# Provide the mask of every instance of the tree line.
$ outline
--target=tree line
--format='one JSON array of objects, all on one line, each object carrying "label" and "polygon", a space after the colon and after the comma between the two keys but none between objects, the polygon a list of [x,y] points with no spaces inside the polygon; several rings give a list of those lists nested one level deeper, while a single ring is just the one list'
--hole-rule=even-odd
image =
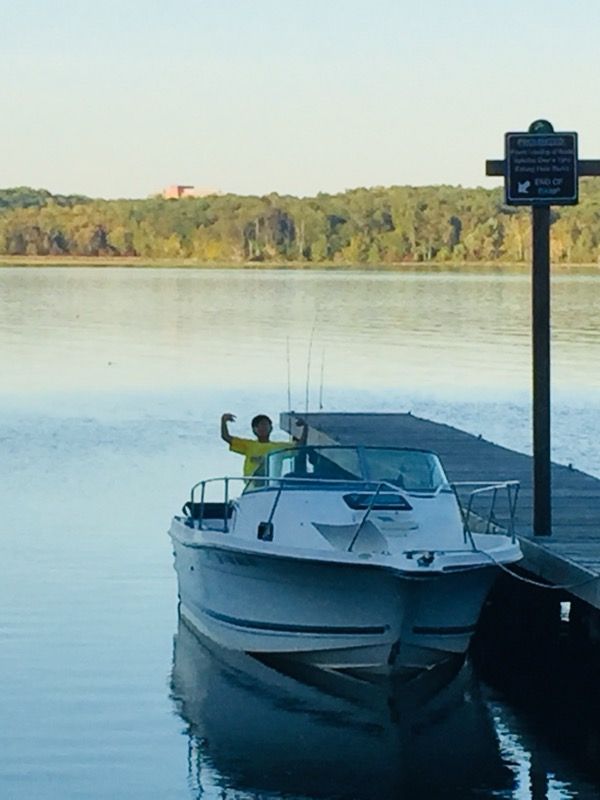
[{"label": "tree line", "polygon": [[[152,259],[191,259],[204,263],[264,262],[277,263],[326,263],[378,265],[417,262],[528,262],[531,258],[531,227],[529,210],[504,205],[502,190],[439,185],[419,187],[403,186],[364,188],[303,198],[274,194],[264,196],[216,195],[200,198],[166,199],[155,197],[144,199],[102,200],[76,195],[57,195],[25,187],[0,190],[0,255],[21,256],[138,257]],[[600,263],[600,181],[580,180],[580,205],[552,209],[551,242],[554,263]]]}]

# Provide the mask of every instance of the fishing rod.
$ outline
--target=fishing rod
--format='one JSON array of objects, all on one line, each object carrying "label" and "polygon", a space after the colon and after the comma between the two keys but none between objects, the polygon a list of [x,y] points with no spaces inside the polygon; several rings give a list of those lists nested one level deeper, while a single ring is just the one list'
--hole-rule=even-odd
[{"label": "fishing rod", "polygon": [[290,349],[290,345],[289,334],[286,339],[286,348],[287,370],[287,407],[289,413],[292,409],[291,400],[291,370]]},{"label": "fishing rod", "polygon": [[324,374],[325,352],[325,347],[322,351],[321,364],[320,379],[319,402],[319,410],[321,411],[323,408],[323,396]]},{"label": "fishing rod", "polygon": [[313,343],[316,324],[316,311],[315,313],[315,317],[310,336],[307,357],[307,372],[306,377],[305,400],[305,414],[308,414],[309,408],[309,398],[310,376]]}]

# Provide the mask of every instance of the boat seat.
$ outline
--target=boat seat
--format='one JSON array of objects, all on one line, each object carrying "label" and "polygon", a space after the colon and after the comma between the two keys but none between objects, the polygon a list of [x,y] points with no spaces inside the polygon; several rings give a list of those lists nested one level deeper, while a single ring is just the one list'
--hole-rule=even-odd
[{"label": "boat seat", "polygon": [[200,513],[203,505],[202,519],[231,519],[233,512],[233,503],[226,504],[222,502],[207,502],[203,503],[187,501],[182,508],[182,513],[191,520],[196,520],[200,519]]},{"label": "boat seat", "polygon": [[298,479],[293,482],[286,484],[287,488],[297,488],[308,485],[312,486],[314,482],[315,477],[312,473],[308,473],[305,471],[292,471],[282,476],[284,478],[293,478]]},{"label": "boat seat", "polygon": [[305,470],[295,470],[285,474],[281,477],[304,478],[308,480],[333,480],[360,481],[359,477],[329,462],[328,463],[315,465],[314,471],[310,472]]}]

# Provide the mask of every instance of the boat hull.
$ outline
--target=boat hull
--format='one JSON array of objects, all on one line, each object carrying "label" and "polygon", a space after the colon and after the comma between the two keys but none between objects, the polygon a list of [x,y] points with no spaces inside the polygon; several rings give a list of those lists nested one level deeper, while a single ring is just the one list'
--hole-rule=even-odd
[{"label": "boat hull", "polygon": [[339,562],[247,551],[208,543],[191,545],[173,536],[176,570],[178,575],[181,615],[198,631],[224,647],[256,654],[280,653],[315,666],[383,674],[428,668],[450,657],[465,655],[484,601],[496,575],[495,566],[483,566],[447,573],[409,573],[359,561]]}]

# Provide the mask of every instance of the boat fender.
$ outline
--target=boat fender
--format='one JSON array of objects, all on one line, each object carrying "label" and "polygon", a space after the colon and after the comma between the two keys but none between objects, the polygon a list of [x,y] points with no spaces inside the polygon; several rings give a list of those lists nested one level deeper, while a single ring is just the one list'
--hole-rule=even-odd
[{"label": "boat fender", "polygon": [[272,541],[274,528],[272,522],[263,521],[258,524],[257,534],[257,538],[262,541]]}]

